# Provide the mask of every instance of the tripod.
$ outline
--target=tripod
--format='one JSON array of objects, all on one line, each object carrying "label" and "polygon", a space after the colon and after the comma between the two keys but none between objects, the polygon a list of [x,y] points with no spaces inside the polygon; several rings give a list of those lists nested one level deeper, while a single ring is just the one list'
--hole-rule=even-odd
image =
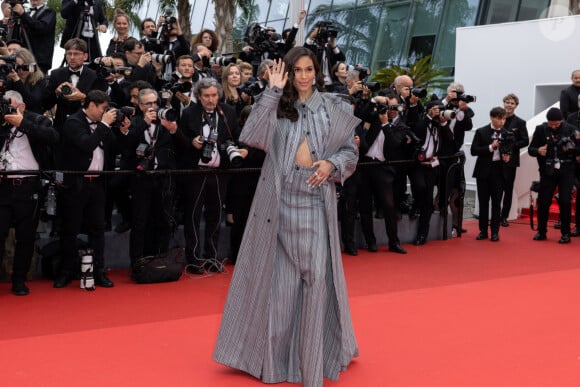
[{"label": "tripod", "polygon": [[32,50],[32,47],[25,28],[21,25],[21,19],[20,15],[15,14],[11,10],[11,15],[8,22],[9,29],[8,27],[7,41],[13,40],[17,40],[23,43],[27,49]]},{"label": "tripod", "polygon": [[84,7],[74,28],[73,37],[80,38],[86,41],[87,43],[89,62],[91,62],[94,58],[102,56],[96,25],[93,15],[90,14],[90,8],[92,4],[92,1],[85,1]]}]

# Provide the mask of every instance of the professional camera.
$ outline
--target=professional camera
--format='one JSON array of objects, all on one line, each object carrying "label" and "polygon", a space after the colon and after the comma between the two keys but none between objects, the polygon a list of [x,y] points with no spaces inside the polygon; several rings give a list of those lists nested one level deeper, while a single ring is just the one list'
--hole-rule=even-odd
[{"label": "professional camera", "polygon": [[112,126],[120,127],[122,125],[125,118],[129,118],[135,115],[135,108],[130,106],[124,106],[120,108],[118,108],[110,107],[106,109],[107,111],[111,110],[115,110],[116,112],[116,117],[115,122],[113,122]]},{"label": "professional camera", "polygon": [[415,96],[421,99],[425,98],[427,95],[427,89],[422,87],[414,87],[411,89],[411,93]]},{"label": "professional camera", "polygon": [[73,94],[73,90],[74,91],[72,87],[66,84],[61,87],[61,95],[63,96],[67,96]]},{"label": "professional camera", "polygon": [[566,149],[568,151],[575,148],[575,141],[571,137],[565,136],[559,139],[556,145]]},{"label": "professional camera", "polygon": [[394,105],[377,104],[377,111],[379,114],[383,114],[390,110],[392,111],[396,111],[399,113],[403,113],[404,109],[404,106],[399,104],[395,105]]},{"label": "professional camera", "polygon": [[160,108],[157,112],[157,118],[160,119],[172,122],[176,122],[178,117],[178,112],[175,110],[171,108]]},{"label": "professional camera", "polygon": [[172,26],[173,25],[177,24],[177,20],[175,16],[173,16],[174,10],[170,7],[166,7],[162,16],[165,20],[160,26],[160,35],[162,40],[168,40]]},{"label": "professional camera", "polygon": [[218,134],[216,130],[210,130],[209,137],[201,136],[200,140],[203,144],[201,151],[201,161],[208,164],[212,159],[213,151],[216,145],[218,138]]},{"label": "professional camera", "polygon": [[336,29],[331,21],[320,21],[316,23],[315,28],[318,28],[318,33],[316,37],[316,42],[319,46],[323,46],[327,43],[330,38],[336,38],[338,34],[338,29]]},{"label": "professional camera", "polygon": [[499,150],[500,154],[512,155],[513,146],[515,142],[515,137],[514,133],[510,132],[511,131],[504,129],[499,130],[501,131],[495,131],[492,135],[492,140],[498,140],[499,144]]},{"label": "professional camera", "polygon": [[251,59],[249,59],[252,65],[259,65],[264,54],[267,53],[270,59],[275,59],[281,57],[276,41],[280,40],[280,35],[270,30],[267,30],[257,23],[252,23],[247,28],[244,35],[244,40],[254,49],[251,53]]},{"label": "professional camera", "polygon": [[118,68],[110,67],[106,66],[102,64],[100,64],[95,70],[97,74],[100,78],[105,78],[112,74],[120,74],[124,76],[125,77],[130,77],[132,73],[132,68],[130,67],[116,67]]},{"label": "professional camera", "polygon": [[420,138],[412,131],[408,130],[405,134],[405,143],[413,145],[412,159],[417,161],[422,162],[426,160],[426,154],[422,147],[422,142]]},{"label": "professional camera", "polygon": [[152,60],[157,62],[163,64],[173,63],[175,58],[171,51],[166,51],[169,53],[165,54],[161,54],[153,53],[152,51],[151,56]]},{"label": "professional camera", "polygon": [[188,81],[184,82],[178,82],[165,84],[162,89],[169,90],[174,94],[178,92],[185,93],[191,92],[192,88],[193,87],[191,82]]},{"label": "professional camera", "polygon": [[0,99],[0,119],[4,120],[3,119],[5,115],[17,114],[17,108],[12,106],[11,107],[11,102],[9,98],[2,96]]},{"label": "professional camera", "polygon": [[217,64],[221,66],[226,66],[230,64],[234,64],[238,61],[235,57],[229,56],[222,56],[220,57],[213,57],[209,58],[209,63],[212,64]]},{"label": "professional camera", "polygon": [[225,149],[230,161],[231,166],[235,168],[237,168],[241,167],[243,162],[243,158],[234,142],[230,140],[226,140],[224,144],[221,146]]},{"label": "professional camera", "polygon": [[154,157],[154,148],[149,145],[150,144],[144,143],[140,143],[136,149],[137,165],[136,169],[141,171],[145,171],[150,170],[153,165]]},{"label": "professional camera", "polygon": [[142,41],[144,48],[144,52],[160,53],[158,54],[163,53],[163,47],[162,47],[160,39],[157,38],[158,34],[156,31],[152,31],[149,36],[146,36]]},{"label": "professional camera", "polygon": [[245,83],[238,88],[238,92],[240,93],[244,93],[250,96],[255,96],[259,94],[264,90],[266,86],[262,81],[263,80],[252,81],[250,80]]},{"label": "professional camera", "polygon": [[455,111],[451,109],[446,109],[448,110],[442,109],[444,110],[440,110],[439,116],[444,119],[447,120],[451,120],[455,118],[456,117],[456,113]]},{"label": "professional camera", "polygon": [[13,55],[0,55],[0,60],[4,61],[5,63],[0,64],[0,80],[4,81],[8,80],[7,79],[8,74],[15,70],[16,66],[16,57]]},{"label": "professional camera", "polygon": [[452,90],[456,93],[457,97],[451,100],[451,102],[464,101],[462,102],[469,103],[476,102],[476,96],[464,94],[464,92],[459,90]]},{"label": "professional camera", "polygon": [[8,2],[11,6],[12,8],[18,4],[22,5],[28,3],[28,0],[9,0]]}]

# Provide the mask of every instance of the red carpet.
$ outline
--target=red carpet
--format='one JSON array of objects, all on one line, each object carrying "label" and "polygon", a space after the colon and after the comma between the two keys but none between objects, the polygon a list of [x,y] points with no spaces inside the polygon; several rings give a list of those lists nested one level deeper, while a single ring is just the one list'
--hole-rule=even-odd
[{"label": "red carpet", "polygon": [[[420,247],[405,245],[410,254],[404,256],[386,252],[385,246],[376,254],[362,252],[358,257],[344,256],[355,330],[361,354],[340,377],[339,383],[325,381],[325,386],[553,386],[580,386],[580,238],[574,238],[570,245],[557,245],[559,232],[550,229],[546,242],[532,242],[533,233],[526,224],[514,224],[501,230],[499,243],[475,240],[476,223],[468,222],[469,232],[461,238],[432,242]],[[258,386],[263,384],[248,376],[215,363],[210,359],[231,273],[200,278],[189,276],[171,284],[137,285],[130,283],[126,271],[111,272],[116,288],[85,292],[72,285],[65,289],[53,289],[50,281],[38,280],[30,282],[31,296],[12,297],[7,283],[0,284],[0,361],[2,386]]]}]

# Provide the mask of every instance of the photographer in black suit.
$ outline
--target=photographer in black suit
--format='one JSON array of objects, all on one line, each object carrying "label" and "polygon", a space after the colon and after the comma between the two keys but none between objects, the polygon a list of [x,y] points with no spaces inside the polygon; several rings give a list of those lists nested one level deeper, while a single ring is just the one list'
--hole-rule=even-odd
[{"label": "photographer in black suit", "polygon": [[526,122],[515,114],[515,110],[519,104],[519,98],[514,94],[509,94],[503,98],[504,108],[506,111],[506,119],[504,127],[507,131],[512,133],[514,138],[512,149],[509,161],[503,164],[503,200],[501,212],[501,225],[505,227],[509,226],[508,217],[511,209],[514,183],[516,175],[516,171],[520,164],[520,149],[529,146],[529,139]]},{"label": "photographer in black suit", "polygon": [[[239,126],[236,113],[234,108],[219,102],[223,94],[221,86],[215,79],[207,77],[200,80],[196,85],[195,94],[198,102],[184,109],[178,126],[187,139],[180,155],[180,166],[184,169],[196,169],[208,171],[227,168],[231,166],[231,158],[226,148],[234,146],[239,134]],[[211,271],[222,271],[222,265],[217,256],[218,241],[222,222],[222,212],[229,176],[222,174],[200,174],[198,175],[184,175],[183,179],[184,213],[184,236],[186,244],[185,254],[189,264],[187,270],[192,273],[201,274],[204,268]],[[205,223],[205,234],[203,250],[201,246],[200,221],[203,212]],[[242,158],[247,156],[247,149],[237,149]]]},{"label": "photographer in black suit", "polygon": [[[60,269],[54,283],[54,288],[62,288],[68,285],[79,271],[80,262],[76,245],[76,239],[81,230],[81,225],[85,226],[89,239],[89,243],[94,253],[93,259],[95,285],[103,287],[114,287],[113,283],[105,274],[104,250],[105,240],[104,236],[105,222],[105,177],[90,172],[113,169],[108,163],[111,159],[109,154],[114,151],[115,141],[111,126],[115,123],[117,114],[115,109],[107,110],[109,98],[105,92],[98,90],[91,90],[86,96],[81,109],[67,118],[61,133],[61,166],[64,170],[79,171],[87,171],[85,175],[65,174],[60,199],[62,223],[61,230],[61,242],[62,260]],[[127,133],[129,124],[128,119],[119,130],[123,133]]]},{"label": "photographer in black suit", "polygon": [[537,158],[540,176],[540,187],[538,197],[538,231],[533,239],[538,241],[547,239],[547,225],[549,209],[556,187],[558,188],[559,198],[558,202],[560,211],[561,230],[561,237],[558,242],[562,244],[570,243],[571,198],[574,176],[576,149],[575,128],[564,121],[562,113],[558,108],[551,108],[546,114],[547,122],[537,126],[534,133],[528,149],[530,156]]},{"label": "photographer in black suit", "polygon": [[570,114],[575,112],[579,110],[577,101],[580,94],[580,70],[574,70],[571,75],[572,84],[566,88],[561,91],[560,96],[560,109],[564,118],[567,118]]},{"label": "photographer in black suit", "polygon": [[55,41],[56,15],[55,11],[47,6],[43,0],[30,0],[31,7],[29,12],[25,12],[23,7],[19,2],[13,7],[12,12],[20,18],[21,37],[19,39],[34,55],[41,70],[45,75],[52,68],[52,64]]},{"label": "photographer in black suit", "polygon": [[61,11],[61,15],[66,21],[64,29],[62,33],[61,47],[66,49],[65,45],[68,40],[72,38],[82,38],[87,44],[88,61],[93,62],[94,59],[102,56],[100,45],[99,46],[98,32],[105,33],[108,27],[108,22],[105,15],[103,0],[63,0]]},{"label": "photographer in black suit", "polygon": [[306,40],[304,46],[315,52],[319,63],[321,64],[325,85],[331,85],[333,82],[331,76],[331,71],[336,62],[345,61],[345,56],[336,43],[336,30],[333,29],[331,23],[322,21],[317,24]]},{"label": "photographer in black suit", "polygon": [[[16,234],[16,245],[13,265],[12,282],[12,293],[16,295],[29,295],[29,290],[25,283],[32,259],[41,203],[41,184],[39,175],[0,175],[0,263],[4,255],[4,243],[10,227],[14,227]],[[7,91],[4,97],[10,100],[10,105],[14,111],[4,115],[0,132],[0,169],[9,171],[50,169],[53,167],[50,151],[58,141],[58,134],[52,127],[49,119],[41,115],[27,111],[21,95],[15,91]],[[3,111],[7,102],[3,101]]]},{"label": "photographer in black suit", "polygon": [[[175,186],[172,175],[159,175],[137,174],[132,179],[132,223],[129,252],[131,261],[131,267],[134,268],[137,260],[142,257],[167,252],[170,238],[174,224],[173,215],[174,196]],[[158,108],[158,93],[152,89],[144,89],[139,91],[138,98],[138,107],[142,114],[132,117],[128,135],[122,140],[123,148],[134,154],[129,163],[129,168],[137,171],[166,170],[172,170],[176,168],[174,140],[177,129],[177,112]]]},{"label": "photographer in black suit", "polygon": [[53,70],[50,75],[48,87],[49,93],[47,102],[47,106],[51,107],[56,104],[57,108],[54,120],[54,128],[60,131],[67,117],[81,108],[88,92],[95,89],[105,91],[108,87],[106,81],[98,78],[96,72],[84,65],[88,58],[87,45],[85,41],[79,38],[74,38],[65,43],[65,56],[68,67],[63,67]]},{"label": "photographer in black suit", "polygon": [[[504,129],[506,111],[500,107],[493,107],[490,112],[490,119],[491,123],[477,130],[474,137],[471,148],[471,154],[477,157],[473,175],[476,179],[479,208],[479,233],[476,237],[477,240],[488,239],[488,226],[491,230],[491,241],[495,242],[499,241],[499,234],[501,201],[503,185],[503,164],[509,162],[513,146],[513,135]],[[489,204],[491,198],[491,224],[489,220]]]}]

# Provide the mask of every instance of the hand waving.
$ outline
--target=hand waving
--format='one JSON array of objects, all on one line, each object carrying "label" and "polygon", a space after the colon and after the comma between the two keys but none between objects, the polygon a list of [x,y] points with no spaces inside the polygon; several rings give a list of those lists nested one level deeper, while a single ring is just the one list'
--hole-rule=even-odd
[{"label": "hand waving", "polygon": [[269,88],[278,87],[283,89],[288,79],[288,74],[285,70],[285,63],[280,59],[274,61],[274,65],[270,68],[267,68],[269,83]]}]

